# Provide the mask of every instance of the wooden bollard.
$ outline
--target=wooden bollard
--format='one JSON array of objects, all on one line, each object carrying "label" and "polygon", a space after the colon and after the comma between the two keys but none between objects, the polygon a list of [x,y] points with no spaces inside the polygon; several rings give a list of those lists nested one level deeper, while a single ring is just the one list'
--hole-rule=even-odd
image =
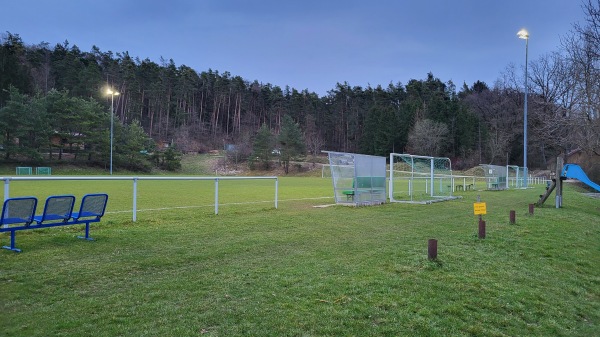
[{"label": "wooden bollard", "polygon": [[516,222],[516,214],[514,210],[512,210],[511,209],[509,218],[510,220],[510,224],[515,224]]},{"label": "wooden bollard", "polygon": [[429,260],[433,260],[437,259],[437,240],[435,239],[429,239],[428,242],[428,258]]},{"label": "wooden bollard", "polygon": [[486,225],[484,220],[480,219],[479,222],[479,230],[478,235],[479,239],[485,239],[486,235]]},{"label": "wooden bollard", "polygon": [[534,204],[529,204],[529,215],[534,215]]}]

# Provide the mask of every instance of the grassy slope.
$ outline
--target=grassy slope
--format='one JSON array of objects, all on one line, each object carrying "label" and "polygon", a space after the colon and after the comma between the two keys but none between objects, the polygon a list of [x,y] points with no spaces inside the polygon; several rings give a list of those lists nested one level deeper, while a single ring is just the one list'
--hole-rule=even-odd
[{"label": "grassy slope", "polygon": [[[73,239],[82,230],[76,226],[18,233],[17,245],[24,250],[23,254],[0,250],[0,334],[9,336],[86,335],[118,335],[297,336],[381,335],[592,336],[600,330],[600,200],[586,197],[567,185],[562,210],[549,206],[535,210],[535,216],[527,216],[527,204],[536,201],[543,188],[496,192],[463,192],[464,199],[429,205],[388,204],[375,207],[311,207],[332,202],[329,179],[288,177],[280,178],[280,209],[273,209],[271,182],[242,185],[220,183],[220,195],[232,202],[214,216],[211,207],[140,212],[138,221],[132,224],[129,213],[114,213],[128,208],[130,189],[103,183],[101,187],[109,190],[112,197],[108,216],[92,228],[93,243]],[[186,203],[202,204],[205,191],[210,205],[211,187],[185,183],[174,186],[147,182],[140,192],[141,208],[149,209]],[[488,238],[479,241],[472,206],[478,193],[487,204]],[[22,185],[11,186],[11,193],[51,194],[58,189],[50,184]],[[427,239],[438,238],[439,260],[427,261]],[[517,225],[508,224],[509,210],[517,211]],[[79,193],[80,183],[59,187]],[[257,204],[237,204],[233,202],[263,201]],[[1,235],[3,245],[9,237]]]}]

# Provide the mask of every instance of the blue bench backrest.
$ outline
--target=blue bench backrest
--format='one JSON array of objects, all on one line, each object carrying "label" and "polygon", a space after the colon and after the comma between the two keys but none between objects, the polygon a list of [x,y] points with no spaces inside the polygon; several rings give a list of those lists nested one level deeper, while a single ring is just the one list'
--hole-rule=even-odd
[{"label": "blue bench backrest", "polygon": [[17,198],[10,198],[4,201],[2,212],[2,215],[0,221],[0,225],[18,224],[22,224],[29,225],[33,221],[37,204],[37,198],[33,197],[21,197]]},{"label": "blue bench backrest", "polygon": [[106,208],[108,196],[107,194],[88,194],[83,197],[80,208],[79,212],[74,212],[72,216],[74,220],[80,220],[83,218],[88,218],[92,217],[99,218],[103,216]]},{"label": "blue bench backrest", "polygon": [[44,210],[42,216],[35,216],[35,221],[39,223],[46,221],[52,221],[67,222],[71,218],[74,204],[75,202],[75,197],[71,195],[63,195],[59,196],[51,196],[46,199]]}]

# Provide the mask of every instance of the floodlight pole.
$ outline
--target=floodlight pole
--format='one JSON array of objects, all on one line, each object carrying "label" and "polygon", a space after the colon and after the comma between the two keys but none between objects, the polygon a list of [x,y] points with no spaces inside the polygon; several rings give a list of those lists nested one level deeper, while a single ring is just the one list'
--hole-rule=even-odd
[{"label": "floodlight pole", "polygon": [[111,96],[111,106],[110,133],[110,175],[114,174],[113,173],[113,135],[114,115],[114,97],[115,95],[119,95],[119,92],[114,91],[110,89],[106,92]]},{"label": "floodlight pole", "polygon": [[523,144],[524,152],[524,157],[523,161],[524,169],[524,181],[523,185],[526,189],[528,186],[528,178],[527,147],[527,126],[528,92],[528,46],[529,34],[525,29],[521,29],[517,34],[520,39],[525,39],[526,43],[525,73],[525,79],[524,102],[524,146]]}]

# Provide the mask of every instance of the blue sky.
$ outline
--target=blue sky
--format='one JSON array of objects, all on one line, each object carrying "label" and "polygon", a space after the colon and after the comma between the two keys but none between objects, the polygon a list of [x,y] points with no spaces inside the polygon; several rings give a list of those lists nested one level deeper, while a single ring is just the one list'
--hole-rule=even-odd
[{"label": "blue sky", "polygon": [[200,72],[211,69],[282,87],[288,85],[299,90],[307,89],[321,95],[334,88],[337,82],[347,82],[352,86],[386,86],[390,83],[406,83],[411,79],[425,79],[429,71],[444,82],[452,80],[457,87],[480,80],[491,86],[510,63],[522,68],[525,61],[525,41],[517,38],[516,32],[525,27],[530,33],[529,60],[559,49],[561,36],[569,32],[573,23],[584,21],[580,0],[472,0],[399,0],[395,1],[315,0],[290,1],[282,0],[171,0],[167,1],[115,0],[92,1],[86,0],[0,0],[1,8],[0,32],[18,34],[27,45],[48,42],[51,46],[66,41],[88,52],[95,44],[101,51],[128,52],[133,57],[145,58],[160,63],[160,58],[171,59],[178,65],[184,64]]}]

